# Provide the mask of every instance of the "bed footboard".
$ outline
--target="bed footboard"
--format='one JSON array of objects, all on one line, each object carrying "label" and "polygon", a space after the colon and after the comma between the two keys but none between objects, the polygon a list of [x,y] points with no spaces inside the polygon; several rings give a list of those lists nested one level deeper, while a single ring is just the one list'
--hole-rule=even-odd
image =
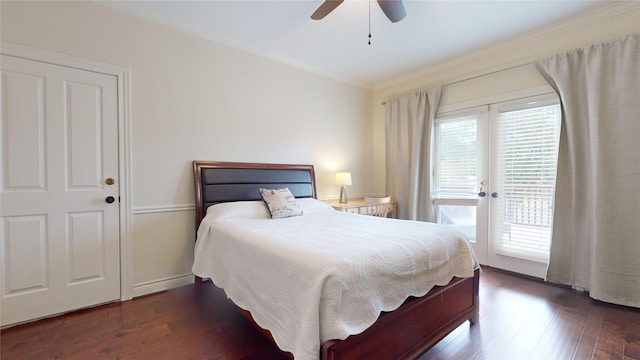
[{"label": "bed footboard", "polygon": [[478,304],[479,270],[476,270],[473,278],[455,278],[447,286],[435,288],[426,295],[420,298],[412,298],[408,300],[398,309],[392,312],[385,313],[369,328],[360,334],[351,336],[344,340],[333,340],[325,342],[322,347],[322,360],[351,359],[416,359],[468,319],[472,324],[478,321]]},{"label": "bed footboard", "polygon": [[[392,359],[416,359],[425,352],[432,347],[465,321],[469,320],[472,325],[478,321],[478,313],[479,270],[475,270],[473,278],[455,278],[446,286],[433,288],[426,296],[418,298],[410,298],[399,308],[393,312],[383,313],[373,325],[360,334],[350,336],[344,340],[331,340],[324,343],[321,349],[321,360],[371,359],[387,360]],[[238,308],[241,313],[266,337],[276,346],[270,332],[258,326],[248,311]],[[289,359],[293,359],[292,353],[282,352]]]}]

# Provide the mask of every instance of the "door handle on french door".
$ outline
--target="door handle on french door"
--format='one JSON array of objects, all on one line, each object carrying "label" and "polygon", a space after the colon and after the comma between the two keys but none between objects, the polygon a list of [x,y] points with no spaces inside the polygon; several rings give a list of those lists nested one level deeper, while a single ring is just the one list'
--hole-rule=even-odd
[{"label": "door handle on french door", "polygon": [[480,190],[478,194],[479,197],[484,197],[486,196],[486,192],[483,191],[483,188],[486,183],[483,179],[480,183],[481,187],[480,186]]},{"label": "door handle on french door", "polygon": [[492,198],[497,198],[498,197],[498,193],[496,192],[494,192],[491,194]]},{"label": "door handle on french door", "polygon": [[111,202],[112,204],[115,200],[116,199],[112,196],[109,196],[107,197],[106,197],[105,201],[110,204]]}]

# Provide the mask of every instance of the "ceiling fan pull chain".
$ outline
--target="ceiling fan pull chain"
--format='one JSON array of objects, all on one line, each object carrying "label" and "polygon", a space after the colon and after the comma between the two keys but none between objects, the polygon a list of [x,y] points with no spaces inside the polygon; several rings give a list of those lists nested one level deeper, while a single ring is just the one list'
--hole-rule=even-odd
[{"label": "ceiling fan pull chain", "polygon": [[369,28],[368,41],[368,45],[371,45],[371,36],[372,38],[371,31],[371,0],[369,0],[368,4],[369,6]]}]

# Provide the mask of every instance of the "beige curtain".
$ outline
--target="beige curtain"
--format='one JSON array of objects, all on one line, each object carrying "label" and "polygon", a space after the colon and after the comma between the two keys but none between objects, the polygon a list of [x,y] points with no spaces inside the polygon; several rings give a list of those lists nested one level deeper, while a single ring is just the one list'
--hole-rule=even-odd
[{"label": "beige curtain", "polygon": [[431,193],[431,163],[430,158],[431,136],[433,124],[440,98],[441,90],[440,87],[393,99],[386,102],[386,186],[387,192],[397,203],[397,217],[403,219],[418,220],[436,222]]},{"label": "beige curtain", "polygon": [[536,62],[536,66],[560,96],[563,113],[559,154],[551,254],[546,277],[548,281],[570,285],[576,288],[589,291],[590,297],[607,302],[636,307],[640,307],[640,33],[619,40],[587,47]]}]

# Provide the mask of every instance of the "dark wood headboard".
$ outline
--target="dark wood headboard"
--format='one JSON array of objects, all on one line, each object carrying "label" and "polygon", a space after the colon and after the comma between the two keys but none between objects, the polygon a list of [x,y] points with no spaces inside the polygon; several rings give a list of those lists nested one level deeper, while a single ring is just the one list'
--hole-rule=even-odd
[{"label": "dark wood headboard", "polygon": [[206,209],[211,205],[224,202],[255,200],[262,200],[259,188],[281,188],[288,187],[294,196],[298,198],[317,198],[314,169],[313,165],[273,164],[259,163],[223,162],[212,161],[193,161],[196,211],[196,228],[206,214]]}]

